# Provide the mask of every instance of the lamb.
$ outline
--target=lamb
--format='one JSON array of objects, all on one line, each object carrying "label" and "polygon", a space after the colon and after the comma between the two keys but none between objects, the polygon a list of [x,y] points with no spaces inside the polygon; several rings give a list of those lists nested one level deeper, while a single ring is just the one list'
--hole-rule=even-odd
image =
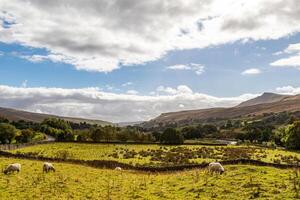
[{"label": "lamb", "polygon": [[19,173],[21,169],[21,164],[17,163],[12,164],[8,165],[6,169],[4,170],[4,174],[10,174],[8,173],[18,172]]},{"label": "lamb", "polygon": [[43,172],[49,173],[47,172],[51,171],[55,172],[55,168],[54,167],[51,163],[45,162],[43,165]]},{"label": "lamb", "polygon": [[120,167],[116,167],[115,170],[120,171],[123,169]]},{"label": "lamb", "polygon": [[213,172],[222,174],[225,171],[223,167],[220,163],[216,162],[213,162],[209,164],[208,168],[209,172],[213,173]]}]

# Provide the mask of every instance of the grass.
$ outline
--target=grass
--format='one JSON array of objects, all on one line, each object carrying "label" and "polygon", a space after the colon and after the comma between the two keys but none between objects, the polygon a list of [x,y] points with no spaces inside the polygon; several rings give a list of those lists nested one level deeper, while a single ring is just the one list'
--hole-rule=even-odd
[{"label": "grass", "polygon": [[147,199],[151,200],[158,199],[247,199],[255,198],[260,199],[293,199],[297,197],[299,188],[299,180],[298,173],[293,170],[285,170],[266,167],[259,167],[243,165],[229,166],[225,166],[226,173],[222,175],[210,175],[204,170],[194,170],[172,173],[140,173],[132,171],[119,171],[99,169],[70,164],[54,163],[57,172],[46,174],[42,173],[42,162],[36,161],[0,158],[0,163],[1,170],[10,163],[18,162],[22,164],[22,169],[19,174],[5,175],[0,173],[0,199],[101,199]]},{"label": "grass", "polygon": [[91,144],[69,143],[51,143],[27,147],[12,151],[14,153],[19,153],[35,155],[47,157],[60,158],[68,158],[84,160],[113,160],[136,165],[159,166],[189,164],[243,158],[249,158],[266,162],[274,163],[291,164],[300,163],[300,154],[296,152],[293,152],[280,149],[269,149],[260,147],[246,146],[224,146],[220,147],[197,145],[166,146],[156,145],[118,144]]}]

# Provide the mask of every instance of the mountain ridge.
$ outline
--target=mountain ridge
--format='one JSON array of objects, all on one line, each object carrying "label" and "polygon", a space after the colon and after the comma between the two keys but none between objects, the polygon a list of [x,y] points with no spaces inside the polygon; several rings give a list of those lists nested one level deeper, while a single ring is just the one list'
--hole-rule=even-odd
[{"label": "mountain ridge", "polygon": [[290,95],[284,95],[268,92],[264,92],[263,94],[257,97],[243,102],[236,106],[237,107],[242,107],[256,105],[266,103],[271,103],[279,101],[287,97],[292,96]]},{"label": "mountain ridge", "polygon": [[12,108],[8,108],[0,107],[0,117],[6,118],[7,119],[11,121],[17,121],[22,120],[27,121],[38,122],[42,122],[44,119],[49,118],[58,118],[66,120],[72,122],[76,123],[85,122],[90,124],[107,125],[112,125],[113,123],[101,120],[89,119],[73,117],[69,117],[54,115],[51,114],[37,113],[21,110],[16,109]]},{"label": "mountain ridge", "polygon": [[[249,116],[258,116],[263,115],[266,113],[277,113],[286,111],[289,112],[293,112],[300,111],[300,95],[281,95],[273,93],[264,93],[264,94],[251,100],[246,101],[236,106],[228,108],[221,107],[181,111],[175,112],[163,113],[157,117],[140,125],[145,128],[157,127],[162,124],[178,123],[178,125],[185,124],[190,124],[194,122],[205,122],[210,120],[227,119],[239,118]],[[268,96],[272,96],[275,98],[263,98],[267,95]],[[254,104],[259,101],[257,99],[262,103]],[[265,102],[260,100],[265,99]]]}]

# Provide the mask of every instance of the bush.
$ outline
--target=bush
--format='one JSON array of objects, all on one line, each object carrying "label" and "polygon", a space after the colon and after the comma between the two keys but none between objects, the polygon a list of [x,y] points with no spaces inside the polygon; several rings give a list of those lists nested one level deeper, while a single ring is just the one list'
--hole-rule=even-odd
[{"label": "bush", "polygon": [[18,132],[18,129],[14,128],[16,127],[12,125],[7,123],[0,123],[0,141],[2,144],[11,143],[16,136]]},{"label": "bush", "polygon": [[77,136],[78,134],[77,139],[77,141],[81,141],[82,142],[91,140],[90,131],[88,130],[79,130],[81,131],[77,131]]},{"label": "bush", "polygon": [[16,136],[16,138],[15,138],[17,143],[26,143],[31,142],[35,134],[32,130],[28,129],[24,129],[23,131],[22,129],[20,135]]},{"label": "bush", "polygon": [[173,128],[167,128],[162,134],[160,138],[160,142],[166,144],[183,144],[184,140],[183,136],[175,129]]},{"label": "bush", "polygon": [[191,126],[183,128],[181,132],[183,135],[185,139],[195,139],[202,138],[203,136],[202,131],[203,133],[202,128],[200,125],[197,127],[195,127]]},{"label": "bush", "polygon": [[56,140],[61,141],[73,141],[75,140],[75,136],[73,133],[73,131],[69,123],[66,121],[62,119],[53,118],[49,118],[44,120],[41,125],[41,132],[45,133],[45,134],[53,136]]},{"label": "bush", "polygon": [[292,124],[287,126],[285,130],[285,135],[283,139],[284,142],[286,147],[292,149],[300,149],[300,121],[296,121]]}]

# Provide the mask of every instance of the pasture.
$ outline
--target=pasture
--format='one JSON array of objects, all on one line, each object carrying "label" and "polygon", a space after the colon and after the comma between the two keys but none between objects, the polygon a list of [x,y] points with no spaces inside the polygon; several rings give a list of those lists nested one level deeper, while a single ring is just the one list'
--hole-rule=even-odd
[{"label": "pasture", "polygon": [[289,164],[299,164],[300,160],[300,154],[297,152],[288,151],[281,149],[270,149],[261,147],[249,146],[215,146],[193,145],[170,146],[164,145],[112,144],[94,144],[72,143],[48,143],[50,144],[45,144],[27,147],[11,151],[15,153],[25,154],[33,156],[39,156],[53,158],[87,160],[112,160],[133,165],[152,166],[169,166],[180,165],[197,164],[205,162],[231,160],[243,158],[244,159],[250,159],[262,161],[270,163]]},{"label": "pasture", "polygon": [[58,163],[53,163],[56,168],[56,173],[42,173],[42,162],[7,158],[0,158],[0,166],[2,170],[8,164],[17,162],[22,164],[22,168],[21,173],[8,175],[0,174],[0,199],[107,199],[117,200],[124,199],[148,199],[150,200],[161,199],[250,199],[254,198],[261,199],[292,199],[299,198],[299,173],[291,169],[287,170],[279,169],[268,167],[260,167],[244,165],[231,165],[225,166],[226,173],[221,175],[210,175],[204,169],[200,170],[193,170],[171,173],[144,173],[132,171],[119,171],[103,169],[98,169],[77,165]]}]

